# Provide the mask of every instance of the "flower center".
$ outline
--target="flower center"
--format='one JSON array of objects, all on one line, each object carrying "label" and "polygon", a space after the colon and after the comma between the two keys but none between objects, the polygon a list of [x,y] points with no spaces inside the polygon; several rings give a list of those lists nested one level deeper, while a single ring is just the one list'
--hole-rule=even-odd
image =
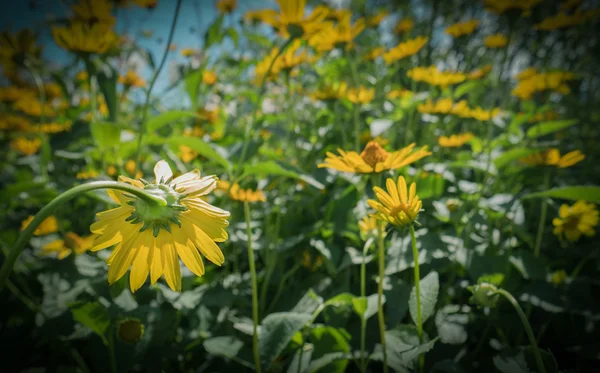
[{"label": "flower center", "polygon": [[144,190],[149,193],[163,198],[167,203],[165,207],[136,197],[127,203],[134,207],[134,209],[130,216],[125,220],[134,224],[143,223],[140,233],[151,228],[155,238],[158,235],[161,229],[171,232],[169,225],[173,223],[181,227],[181,223],[178,218],[180,213],[187,210],[187,207],[180,203],[187,195],[176,192],[169,184],[153,184],[143,181],[145,185]]},{"label": "flower center", "polygon": [[363,160],[369,165],[374,168],[377,163],[383,162],[389,157],[389,153],[382,148],[378,143],[374,141],[370,141],[360,155]]},{"label": "flower center", "polygon": [[406,215],[410,217],[409,211],[410,212],[409,204],[406,204],[402,203],[402,204],[395,206],[390,210],[390,215],[395,217],[399,215],[401,213],[399,212],[404,212]]},{"label": "flower center", "polygon": [[577,214],[576,215],[572,215],[568,217],[565,219],[564,228],[566,231],[570,231],[577,230],[579,223],[581,219],[581,215]]}]

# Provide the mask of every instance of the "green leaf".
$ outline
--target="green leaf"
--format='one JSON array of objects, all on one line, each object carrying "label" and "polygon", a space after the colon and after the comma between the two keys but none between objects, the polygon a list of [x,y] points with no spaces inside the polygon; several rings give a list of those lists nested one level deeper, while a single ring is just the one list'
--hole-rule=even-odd
[{"label": "green leaf", "polygon": [[[302,373],[309,372],[308,368],[311,361],[314,349],[314,345],[310,343],[305,343],[301,348],[297,350],[291,362],[288,367],[287,373]],[[301,359],[301,362],[298,361]]]},{"label": "green leaf", "polygon": [[[533,353],[533,349],[530,347],[520,347],[508,349],[501,352],[493,358],[494,365],[501,373],[525,373],[538,372],[537,365]],[[555,358],[551,354],[543,350],[538,349],[547,373],[556,373],[558,369]]]},{"label": "green leaf", "polygon": [[574,120],[563,120],[543,122],[535,125],[531,127],[527,130],[526,134],[528,138],[536,138],[542,136],[559,131],[572,126],[578,123],[578,121],[573,119]]},{"label": "green leaf", "polygon": [[235,47],[237,48],[239,43],[239,35],[235,28],[231,27],[227,29],[227,35],[231,38],[233,42]]},{"label": "green leaf", "polygon": [[259,347],[261,364],[268,370],[273,361],[275,360],[291,340],[295,333],[301,329],[312,319],[312,315],[290,312],[282,312],[280,313],[273,313],[265,317],[261,325],[261,332],[259,338]]},{"label": "green leaf", "polygon": [[310,340],[314,346],[314,350],[312,354],[313,359],[319,359],[325,356],[330,355],[326,365],[324,360],[321,360],[320,366],[317,370],[312,363],[308,370],[309,372],[330,373],[344,373],[349,360],[331,359],[331,353],[343,353],[347,356],[351,350],[349,342],[350,336],[344,329],[327,326],[317,326],[311,331]]},{"label": "green leaf", "polygon": [[205,35],[204,49],[208,49],[212,44],[220,42],[224,38],[224,34],[222,32],[222,24],[224,19],[224,15],[220,15],[218,19],[210,26]]},{"label": "green leaf", "polygon": [[[420,291],[421,313],[422,323],[424,323],[428,318],[434,314],[439,290],[439,277],[437,272],[433,271],[420,280]],[[416,294],[415,287],[412,288],[409,300],[409,312],[416,325],[417,319],[417,315]]]},{"label": "green leaf", "polygon": [[539,152],[539,149],[531,149],[523,147],[521,148],[514,148],[509,150],[505,152],[501,155],[497,157],[494,161],[496,168],[501,168],[516,160],[529,155]]},{"label": "green leaf", "polygon": [[198,114],[193,111],[187,111],[175,110],[161,113],[149,119],[146,126],[147,132],[151,133],[161,128],[170,123],[178,121],[182,119],[191,118],[199,118]]},{"label": "green leaf", "polygon": [[323,304],[323,298],[319,296],[314,292],[312,288],[307,291],[307,292],[296,305],[291,311],[292,312],[312,315],[316,310],[320,306]]},{"label": "green leaf", "polygon": [[92,134],[93,139],[100,148],[110,148],[114,146],[119,143],[120,139],[120,134],[121,132],[119,128],[116,124],[108,122],[94,122],[90,124],[90,130]]},{"label": "green leaf", "polygon": [[325,306],[342,307],[349,307],[353,306],[353,300],[355,296],[349,293],[341,293],[331,298],[324,303]]},{"label": "green leaf", "polygon": [[319,182],[313,178],[307,175],[300,174],[290,169],[285,168],[280,164],[271,160],[266,162],[262,162],[252,165],[245,165],[243,174],[240,178],[248,176],[257,174],[264,175],[274,175],[283,176],[305,181],[307,183],[319,189],[324,189],[324,185]]},{"label": "green leaf", "polygon": [[468,81],[457,86],[453,93],[454,100],[455,99],[457,99],[473,90],[474,89],[481,83],[476,80],[472,80],[474,81]]},{"label": "green leaf", "polygon": [[467,339],[468,335],[466,330],[466,326],[469,321],[469,315],[470,307],[450,304],[448,304],[441,309],[436,315],[435,322],[440,339],[443,343],[456,345],[463,344]]},{"label": "green leaf", "polygon": [[510,256],[509,260],[514,267],[521,273],[524,279],[542,279],[542,280],[546,278],[546,272],[545,265],[542,259],[535,256],[532,252],[528,251],[520,251]]},{"label": "green leaf", "polygon": [[523,199],[534,198],[547,197],[560,199],[573,200],[573,201],[582,200],[596,203],[600,203],[600,186],[569,186],[567,187],[556,188],[541,192],[532,193],[523,197]]},{"label": "green leaf", "polygon": [[109,119],[111,122],[115,122],[118,116],[118,108],[117,87],[118,73],[112,66],[105,64],[102,69],[99,70],[96,76],[97,78],[98,85],[104,97],[109,113]]},{"label": "green leaf", "polygon": [[[438,338],[420,344],[416,329],[411,326],[404,326],[399,329],[390,330],[385,332],[386,343],[386,347],[388,358],[388,366],[398,372],[408,372],[407,368],[413,368],[415,361],[419,355],[432,349]],[[382,354],[381,349],[377,350],[371,357],[374,360],[382,360]]]},{"label": "green leaf", "polygon": [[71,310],[74,319],[91,330],[102,338],[103,342],[107,345],[106,332],[110,325],[111,322],[107,309],[100,303],[96,301],[87,303],[83,302],[74,303],[69,306]]},{"label": "green leaf", "polygon": [[185,89],[189,97],[192,104],[192,110],[195,110],[197,106],[198,93],[203,77],[203,69],[197,69],[188,74],[183,80],[185,85]]},{"label": "green leaf", "polygon": [[207,339],[203,343],[205,350],[209,353],[217,356],[221,356],[229,358],[236,358],[243,346],[243,342],[237,338],[232,336],[220,336]]},{"label": "green leaf", "polygon": [[[352,301],[353,308],[355,312],[359,317],[363,318],[368,319],[376,313],[378,309],[378,294],[373,294],[367,297],[355,297]],[[382,304],[386,303],[385,302],[385,295],[382,300]]]},{"label": "green leaf", "polygon": [[181,145],[187,146],[202,156],[209,159],[214,161],[221,165],[228,170],[230,169],[230,164],[228,160],[222,156],[206,142],[199,138],[192,137],[178,136],[167,139],[167,142],[169,145],[177,147]]}]

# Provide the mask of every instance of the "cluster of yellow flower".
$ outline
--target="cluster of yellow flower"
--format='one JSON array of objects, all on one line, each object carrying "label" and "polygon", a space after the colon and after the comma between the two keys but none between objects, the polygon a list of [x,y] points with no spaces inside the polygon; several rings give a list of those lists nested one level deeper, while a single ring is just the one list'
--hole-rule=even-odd
[{"label": "cluster of yellow flower", "polygon": [[352,41],[366,28],[366,22],[362,17],[352,24],[351,21],[351,12],[347,12],[335,23],[329,22],[324,24],[324,26],[308,40],[308,44],[320,52],[326,52],[338,47],[343,49],[350,50],[353,45]]},{"label": "cluster of yellow flower", "polygon": [[600,16],[600,7],[595,9],[588,9],[584,11],[577,9],[573,14],[569,14],[563,11],[562,11],[555,15],[544,18],[541,22],[535,25],[535,28],[539,30],[549,31],[571,27],[582,24]]},{"label": "cluster of yellow flower", "polygon": [[561,168],[565,168],[573,166],[575,164],[580,162],[585,159],[585,155],[578,150],[575,150],[561,156],[559,149],[555,148],[550,148],[520,159],[521,163],[532,166],[551,166]]},{"label": "cluster of yellow flower", "polygon": [[488,48],[492,49],[505,47],[508,43],[508,38],[505,36],[501,34],[495,34],[487,36],[484,40],[484,45]]},{"label": "cluster of yellow flower", "polygon": [[39,138],[35,138],[31,140],[25,137],[17,137],[11,141],[10,146],[12,149],[21,153],[24,155],[31,155],[37,153],[41,145],[41,142]]},{"label": "cluster of yellow flower", "polygon": [[310,57],[305,50],[300,50],[301,44],[301,40],[295,40],[285,51],[281,52],[279,48],[275,47],[271,51],[263,60],[256,65],[255,72],[255,82],[258,86],[266,76],[266,79],[275,80],[281,72],[291,73],[294,68],[299,65],[311,61]]},{"label": "cluster of yellow flower", "polygon": [[144,79],[139,76],[136,72],[132,70],[128,70],[126,74],[119,77],[118,79],[119,83],[123,84],[126,88],[142,88],[146,86],[146,83]]},{"label": "cluster of yellow flower", "polygon": [[400,43],[383,54],[383,59],[388,65],[394,62],[409,56],[416,54],[427,43],[429,39],[426,37],[419,36],[414,39],[405,41]]},{"label": "cluster of yellow flower", "polygon": [[414,26],[414,22],[413,20],[409,18],[404,18],[406,19],[401,19],[396,25],[394,28],[394,32],[397,34],[402,34],[411,30]]},{"label": "cluster of yellow flower", "polygon": [[498,14],[502,14],[508,11],[513,11],[522,12],[523,16],[528,16],[531,14],[531,10],[537,5],[541,3],[544,0],[484,0],[484,4],[487,10]]},{"label": "cluster of yellow flower", "polygon": [[443,88],[454,84],[460,83],[466,80],[467,76],[460,72],[451,72],[447,71],[443,72],[439,70],[434,65],[429,67],[414,67],[407,72],[408,77],[416,81],[425,82],[431,85],[438,86]]},{"label": "cluster of yellow flower", "polygon": [[480,79],[484,77],[491,72],[492,68],[492,64],[487,64],[479,68],[474,70],[470,72],[467,76],[469,80],[475,80]]},{"label": "cluster of yellow flower", "polygon": [[569,81],[575,79],[575,74],[567,72],[555,72],[539,73],[533,68],[528,68],[519,74],[517,78],[519,81],[517,85],[512,92],[512,94],[524,100],[533,98],[532,97],[535,93],[549,90],[558,92],[562,94],[568,94],[570,89],[567,83]]},{"label": "cluster of yellow flower", "polygon": [[440,136],[438,139],[438,144],[442,147],[460,147],[462,146],[473,138],[474,138],[474,134],[470,132],[460,134],[448,136]]},{"label": "cluster of yellow flower", "polygon": [[447,27],[445,32],[455,38],[463,36],[472,34],[480,25],[480,21],[473,19],[463,22],[456,23]]},{"label": "cluster of yellow flower", "polygon": [[435,114],[440,114],[455,115],[464,118],[471,118],[482,121],[489,120],[500,113],[500,109],[496,108],[489,110],[482,109],[482,107],[470,108],[465,100],[454,103],[451,98],[443,98],[438,100],[434,103],[430,98],[425,103],[417,105],[417,109],[420,113]]}]

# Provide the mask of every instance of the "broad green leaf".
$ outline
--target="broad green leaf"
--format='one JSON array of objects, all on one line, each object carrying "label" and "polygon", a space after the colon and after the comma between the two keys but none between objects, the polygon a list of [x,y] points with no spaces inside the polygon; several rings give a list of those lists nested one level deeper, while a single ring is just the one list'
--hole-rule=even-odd
[{"label": "broad green leaf", "polygon": [[207,339],[202,343],[204,347],[208,353],[218,356],[222,356],[230,358],[234,358],[238,356],[239,351],[243,348],[243,342],[237,338],[232,336],[220,336]]},{"label": "broad green leaf", "polygon": [[121,130],[119,128],[116,124],[108,122],[94,122],[90,124],[90,129],[92,136],[98,147],[106,149],[114,146],[119,143]]},{"label": "broad green leaf", "polygon": [[252,165],[245,165],[242,177],[258,174],[263,175],[276,175],[294,178],[295,179],[302,180],[311,185],[319,189],[324,189],[324,185],[319,182],[313,178],[307,175],[300,174],[290,169],[285,168],[280,164],[271,160],[266,162],[262,162]]},{"label": "broad green leaf", "polygon": [[[373,294],[367,297],[355,297],[352,301],[353,308],[355,312],[359,317],[363,318],[368,319],[376,313],[378,309],[378,294]],[[382,299],[382,304],[385,304],[385,295]]]},{"label": "broad green leaf", "polygon": [[[351,351],[349,341],[351,337],[344,329],[330,326],[317,326],[311,331],[310,340],[314,346],[314,350],[312,354],[313,358],[318,359],[333,352],[341,352],[347,354]],[[310,372],[327,373],[344,373],[348,363],[348,360],[330,360],[328,364],[323,365],[319,370],[309,370]]]},{"label": "broad green leaf", "polygon": [[[297,350],[288,368],[287,373],[302,373],[309,372],[309,367],[314,349],[314,345],[309,343],[305,343],[301,348]],[[298,361],[302,358],[301,362]]]},{"label": "broad green leaf", "polygon": [[[431,316],[434,314],[439,290],[439,277],[437,272],[433,271],[420,280],[420,291],[421,313],[421,317],[423,324]],[[409,312],[416,325],[417,319],[416,289],[414,286],[410,294],[409,303]]]},{"label": "broad green leaf", "polygon": [[97,75],[96,75],[99,88],[103,95],[109,112],[109,120],[112,122],[116,122],[118,115],[118,102],[116,84],[117,86],[118,73],[114,68],[107,64],[105,64],[102,69],[99,70]]},{"label": "broad green leaf", "polygon": [[231,167],[229,161],[222,156],[206,142],[199,138],[192,137],[178,136],[167,139],[167,143],[172,146],[179,147],[177,146],[183,145],[188,147],[195,151],[202,156],[209,159],[214,161],[221,165],[227,170]]},{"label": "broad green leaf", "polygon": [[445,306],[440,310],[437,313],[435,317],[435,322],[441,342],[448,344],[452,344],[457,345],[466,342],[468,335],[466,330],[466,326],[469,321],[469,315],[470,307],[466,306],[454,305],[450,304]]},{"label": "broad green leaf", "polygon": [[107,343],[106,336],[105,334],[111,323],[108,312],[104,306],[98,301],[85,303],[85,302],[71,304],[70,307],[74,319],[90,329],[99,336],[100,336],[105,343]]},{"label": "broad green leaf", "polygon": [[471,80],[473,81],[468,81],[457,86],[453,93],[454,100],[455,99],[457,99],[473,90],[474,89],[481,83],[476,80]]},{"label": "broad green leaf", "polygon": [[562,130],[578,123],[578,120],[560,120],[558,121],[553,121],[543,122],[535,125],[531,127],[527,130],[526,134],[528,138],[536,138],[542,136]]},{"label": "broad green leaf", "polygon": [[199,118],[198,114],[193,111],[187,111],[175,110],[161,113],[149,119],[146,126],[147,132],[151,133],[163,127],[168,124],[178,121],[182,119],[191,118]]},{"label": "broad green leaf", "polygon": [[325,306],[342,307],[349,307],[353,306],[353,300],[355,296],[349,293],[341,293],[331,298],[324,303]]},{"label": "broad green leaf", "polygon": [[316,310],[320,306],[323,304],[323,298],[319,296],[314,292],[312,288],[307,291],[307,292],[296,305],[291,311],[292,312],[312,315]]},{"label": "broad green leaf", "polygon": [[344,352],[331,352],[333,353],[328,353],[316,359],[312,360],[307,370],[309,372],[315,372],[321,369],[326,367],[335,362],[343,360],[348,360],[352,358],[351,354]]},{"label": "broad green leaf", "polygon": [[[493,360],[494,365],[501,373],[526,373],[539,372],[533,353],[532,347],[518,347],[504,350],[494,357]],[[558,369],[556,361],[552,355],[544,350],[538,349],[547,373],[556,373]]]},{"label": "broad green leaf", "polygon": [[[407,372],[415,366],[415,361],[419,355],[432,349],[438,338],[428,341],[425,335],[424,343],[419,343],[416,327],[401,324],[401,328],[390,330],[385,332],[387,356],[388,358],[388,366],[398,372]],[[371,355],[371,359],[379,361],[383,361],[383,354],[380,346],[374,350],[376,351]]]},{"label": "broad green leaf", "polygon": [[183,80],[185,85],[185,89],[189,97],[192,104],[192,110],[195,110],[197,106],[198,94],[199,88],[202,81],[203,75],[203,69],[199,69],[193,71],[186,76]]},{"label": "broad green leaf", "polygon": [[542,198],[547,197],[560,199],[573,200],[573,201],[582,200],[591,202],[600,203],[600,186],[570,186],[566,187],[556,188],[541,192],[532,193],[523,197],[524,199],[533,198]]},{"label": "broad green leaf", "polygon": [[368,305],[367,297],[356,297],[352,299],[352,303],[353,309],[357,315],[361,318],[363,318],[367,309]]},{"label": "broad green leaf", "polygon": [[220,42],[223,39],[224,35],[222,31],[222,26],[224,18],[224,15],[220,15],[218,19],[210,26],[205,35],[204,49],[208,49],[212,44]]},{"label": "broad green leaf", "polygon": [[231,38],[233,42],[235,47],[237,48],[239,43],[239,35],[235,28],[231,27],[227,29],[227,35]]},{"label": "broad green leaf", "polygon": [[505,152],[494,160],[494,163],[497,168],[501,168],[516,160],[529,155],[539,152],[539,149],[533,149],[527,148],[521,147],[523,148],[514,148],[509,150]]},{"label": "broad green leaf", "polygon": [[546,279],[546,267],[542,259],[536,256],[530,251],[519,251],[510,256],[509,260],[514,267],[520,272],[524,279]]},{"label": "broad green leaf", "polygon": [[259,347],[261,363],[267,371],[274,360],[275,360],[291,340],[295,333],[302,329],[312,318],[313,315],[290,312],[281,312],[279,313],[273,313],[264,318],[261,325],[261,332],[259,338]]}]

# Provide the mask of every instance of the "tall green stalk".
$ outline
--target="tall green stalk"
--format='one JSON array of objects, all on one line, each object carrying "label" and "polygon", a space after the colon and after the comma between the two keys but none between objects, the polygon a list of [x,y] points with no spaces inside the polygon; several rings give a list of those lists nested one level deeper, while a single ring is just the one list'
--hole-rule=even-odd
[{"label": "tall green stalk", "polygon": [[[420,294],[420,271],[417,246],[415,233],[414,224],[410,224],[410,231],[413,257],[414,261],[414,277],[416,298],[417,318],[417,331],[420,344],[423,342],[423,331],[422,314]],[[419,366],[420,372],[423,372],[424,364],[424,355],[421,354],[419,357]]]},{"label": "tall green stalk", "polygon": [[[541,250],[541,244],[544,232],[545,225],[547,214],[548,205],[545,199],[541,199],[540,218],[537,231],[535,244],[534,249],[534,256],[539,257]],[[550,180],[550,170],[548,167],[544,172],[543,186],[542,190],[544,191],[549,188]]]},{"label": "tall green stalk", "polygon": [[167,41],[164,53],[160,63],[151,80],[146,93],[145,102],[142,111],[142,118],[138,132],[137,148],[135,158],[135,166],[134,175],[137,174],[139,167],[139,161],[142,147],[143,137],[146,131],[146,127],[149,103],[150,103],[151,93],[155,83],[166,61],[169,51],[170,46],[172,41],[177,21],[182,0],[177,0],[177,2],[174,16]]},{"label": "tall green stalk", "polygon": [[385,319],[383,307],[383,287],[385,264],[385,259],[384,240],[383,233],[385,228],[383,222],[378,222],[378,232],[377,236],[378,242],[378,274],[379,278],[378,283],[378,317],[380,333],[380,337],[383,351],[383,369],[384,373],[388,372],[386,343],[385,338]]},{"label": "tall green stalk", "polygon": [[56,208],[70,200],[78,196],[93,190],[100,189],[112,189],[124,191],[132,194],[151,203],[165,206],[166,202],[163,198],[150,194],[139,188],[126,183],[111,181],[98,181],[84,184],[74,187],[64,192],[55,198],[42,208],[35,216],[28,226],[22,231],[12,249],[6,258],[0,269],[0,291],[2,290],[18,257],[38,226],[53,213]]},{"label": "tall green stalk", "polygon": [[48,180],[48,165],[51,152],[48,136],[42,131],[42,127],[46,119],[46,114],[45,112],[47,103],[47,99],[44,88],[42,78],[32,65],[26,60],[24,64],[28,71],[29,71],[33,78],[40,95],[41,108],[38,135],[41,145],[41,157],[39,165],[40,167],[40,172],[44,180]]},{"label": "tall green stalk", "polygon": [[248,254],[249,266],[251,274],[252,292],[252,306],[253,328],[253,353],[256,370],[259,373],[261,372],[258,339],[258,290],[254,256],[252,246],[252,232],[250,224],[250,210],[249,203],[245,200],[244,205],[245,219],[247,227],[247,238]]},{"label": "tall green stalk", "polygon": [[[364,245],[363,251],[363,255],[360,268],[360,295],[361,299],[365,299],[366,295],[366,258],[371,239]],[[360,369],[362,373],[366,373],[366,367],[367,369],[365,348],[366,332],[366,318],[362,314],[361,319],[360,353],[361,357]]]}]

